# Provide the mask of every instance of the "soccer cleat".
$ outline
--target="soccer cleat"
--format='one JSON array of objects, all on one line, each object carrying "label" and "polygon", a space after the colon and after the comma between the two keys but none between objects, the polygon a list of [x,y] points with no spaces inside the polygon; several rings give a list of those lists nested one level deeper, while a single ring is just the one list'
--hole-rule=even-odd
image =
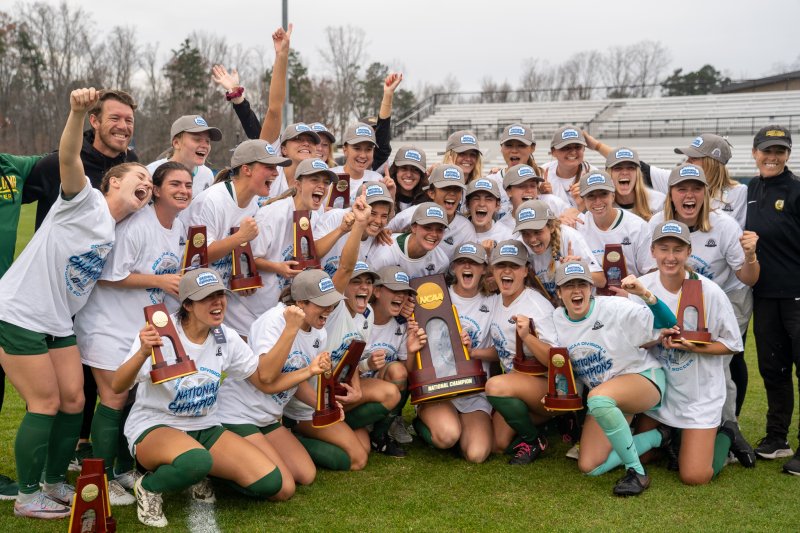
[{"label": "soccer cleat", "polygon": [[624,476],[617,481],[612,493],[618,496],[635,496],[640,494],[650,486],[650,478],[646,474],[638,474],[634,468],[628,468],[625,476]]},{"label": "soccer cleat", "polygon": [[746,468],[754,468],[756,465],[756,456],[754,451],[741,433],[739,426],[735,421],[729,420],[722,424],[720,431],[728,435],[731,441],[730,451],[739,463]]},{"label": "soccer cleat", "polygon": [[521,442],[514,447],[514,457],[509,462],[510,465],[526,465],[536,460],[548,446],[548,441],[542,436],[536,438],[533,443]]},{"label": "soccer cleat", "polygon": [[406,427],[402,416],[399,415],[394,417],[388,431],[390,436],[399,444],[409,444],[413,442],[413,438]]},{"label": "soccer cleat", "polygon": [[191,496],[194,500],[205,503],[212,504],[216,502],[216,496],[212,485],[210,479],[206,478],[191,487],[190,490]]},{"label": "soccer cleat", "polygon": [[137,516],[142,524],[154,527],[166,527],[168,522],[163,512],[163,502],[161,494],[148,491],[142,487],[143,476],[136,480],[134,488],[134,494],[137,501]]},{"label": "soccer cleat", "polygon": [[800,448],[794,455],[794,457],[784,464],[782,468],[783,472],[794,475],[800,476]]},{"label": "soccer cleat", "polygon": [[580,455],[580,444],[579,442],[574,445],[567,451],[565,455],[566,457],[574,460],[578,460]]},{"label": "soccer cleat", "polygon": [[121,506],[130,505],[136,502],[134,496],[127,492],[125,488],[116,480],[111,480],[108,484],[109,503],[114,506]]},{"label": "soccer cleat", "polygon": [[406,458],[407,452],[402,448],[386,433],[383,437],[376,439],[371,439],[371,445],[373,450],[388,456],[396,458]]},{"label": "soccer cleat", "polygon": [[79,472],[81,471],[83,459],[93,456],[93,448],[91,443],[87,442],[82,442],[78,444],[75,454],[68,467],[68,470],[74,472]]},{"label": "soccer cleat", "polygon": [[793,452],[788,442],[785,438],[767,434],[768,435],[760,440],[755,450],[755,454],[762,459],[774,459],[788,457],[792,456]]},{"label": "soccer cleat", "polygon": [[17,496],[18,492],[18,484],[12,479],[4,475],[0,475],[0,500],[15,500]]},{"label": "soccer cleat", "polygon": [[138,478],[142,477],[142,475],[136,468],[131,470],[115,476],[115,480],[123,487],[128,490],[133,490],[135,483]]},{"label": "soccer cleat", "polygon": [[15,516],[24,517],[46,519],[60,519],[69,517],[71,512],[70,506],[66,506],[56,502],[45,495],[41,490],[33,494],[24,496],[30,496],[23,502],[19,497],[14,504],[14,512]]},{"label": "soccer cleat", "polygon": [[42,486],[42,490],[47,497],[62,505],[69,507],[72,505],[75,493],[74,487],[65,482],[53,483],[55,484],[44,483]]}]

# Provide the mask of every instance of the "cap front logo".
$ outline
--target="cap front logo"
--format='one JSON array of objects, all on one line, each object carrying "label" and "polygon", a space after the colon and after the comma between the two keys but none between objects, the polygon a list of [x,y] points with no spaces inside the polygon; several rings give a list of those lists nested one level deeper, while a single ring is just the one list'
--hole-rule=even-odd
[{"label": "cap front logo", "polygon": [[518,172],[519,177],[527,177],[536,176],[536,175],[533,169],[529,166],[524,165],[518,170],[517,174]]},{"label": "cap front logo", "polygon": [[479,179],[481,180],[477,180],[474,184],[474,188],[477,189],[491,190],[492,188],[492,184],[490,181],[483,179]]},{"label": "cap front logo", "polygon": [[615,154],[615,158],[619,159],[628,158],[632,159],[634,156],[632,151],[625,149],[619,149]]},{"label": "cap front logo", "polygon": [[199,287],[203,287],[211,284],[220,283],[216,275],[210,272],[206,272],[197,276],[196,282]]},{"label": "cap front logo", "polygon": [[194,118],[194,122],[197,126],[206,127],[208,126],[207,122],[201,117],[200,118],[199,116]]},{"label": "cap front logo", "polygon": [[430,207],[426,209],[426,216],[428,217],[432,217],[439,218],[444,220],[444,214],[442,209],[438,207]]},{"label": "cap front logo", "polygon": [[358,136],[366,136],[370,137],[373,135],[372,131],[373,131],[370,127],[366,126],[360,126],[355,129],[355,135]]},{"label": "cap front logo", "polygon": [[698,136],[692,141],[691,146],[697,148],[698,148],[703,145],[704,141],[702,137]]},{"label": "cap front logo", "polygon": [[399,271],[394,274],[394,278],[395,282],[408,284],[410,280],[408,274],[402,271]]},{"label": "cap front logo", "polygon": [[318,284],[320,291],[324,293],[329,291],[334,290],[334,285],[332,281],[329,277],[326,277],[321,280]]},{"label": "cap front logo", "polygon": [[576,274],[584,274],[586,273],[584,268],[581,264],[571,263],[566,266],[564,271],[565,275]]},{"label": "cap front logo", "polygon": [[765,136],[770,137],[784,137],[786,136],[786,132],[782,130],[769,130],[765,132]]},{"label": "cap front logo", "polygon": [[454,167],[449,167],[444,170],[443,174],[443,178],[447,180],[462,180],[462,175],[460,170]]},{"label": "cap front logo", "polygon": [[518,126],[513,126],[509,128],[508,133],[510,135],[515,135],[524,136],[526,132],[525,128]]},{"label": "cap front logo", "polygon": [[690,165],[684,167],[680,169],[679,174],[682,177],[700,177],[700,170],[694,166]]},{"label": "cap front logo", "polygon": [[470,244],[464,244],[458,249],[458,253],[461,254],[477,254],[478,252],[477,248],[474,245]]},{"label": "cap front logo", "polygon": [[535,219],[536,213],[534,209],[530,208],[524,208],[519,210],[517,214],[517,221],[522,222]]},{"label": "cap front logo", "polygon": [[404,157],[406,159],[415,161],[420,162],[422,158],[421,155],[418,151],[414,150],[406,150]]},{"label": "cap front logo", "polygon": [[573,129],[567,129],[562,132],[561,137],[562,140],[571,139],[575,139],[579,138],[579,134],[577,130]]},{"label": "cap front logo", "polygon": [[354,272],[360,271],[363,270],[368,270],[370,266],[366,263],[362,261],[358,261],[354,267]]},{"label": "cap front logo", "polygon": [[276,150],[270,145],[268,144],[266,145],[265,146],[265,151],[271,156],[273,156],[277,154]]},{"label": "cap front logo", "polygon": [[519,251],[517,246],[513,245],[503,245],[500,250],[500,256],[514,256],[518,255]]},{"label": "cap front logo", "polygon": [[312,131],[319,132],[326,132],[328,131],[326,127],[323,124],[319,123],[314,123],[310,126],[312,130]]},{"label": "cap front logo", "polygon": [[366,196],[369,197],[383,194],[383,190],[382,187],[376,185],[372,185],[367,187],[366,192]]},{"label": "cap front logo", "polygon": [[313,160],[311,164],[312,168],[320,170],[328,170],[328,166],[322,160],[316,159],[314,160]]},{"label": "cap front logo", "polygon": [[299,124],[298,123],[295,127],[296,132],[305,132],[312,131],[310,127],[307,125],[303,123]]},{"label": "cap front logo", "polygon": [[591,174],[587,179],[587,185],[604,184],[606,183],[606,180],[604,176],[600,174]]},{"label": "cap front logo", "polygon": [[477,141],[475,137],[471,135],[462,135],[460,139],[461,144],[477,144]]},{"label": "cap front logo", "polygon": [[661,232],[662,234],[669,233],[678,234],[682,234],[682,228],[677,224],[671,223],[667,223],[662,227]]}]

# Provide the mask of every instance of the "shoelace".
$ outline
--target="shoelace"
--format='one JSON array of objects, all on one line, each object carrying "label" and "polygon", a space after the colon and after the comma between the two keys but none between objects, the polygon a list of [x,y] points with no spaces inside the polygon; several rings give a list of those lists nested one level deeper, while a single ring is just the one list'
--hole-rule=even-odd
[{"label": "shoelace", "polygon": [[526,455],[530,455],[532,449],[530,445],[524,442],[521,442],[515,447],[516,451],[515,457],[520,457]]}]

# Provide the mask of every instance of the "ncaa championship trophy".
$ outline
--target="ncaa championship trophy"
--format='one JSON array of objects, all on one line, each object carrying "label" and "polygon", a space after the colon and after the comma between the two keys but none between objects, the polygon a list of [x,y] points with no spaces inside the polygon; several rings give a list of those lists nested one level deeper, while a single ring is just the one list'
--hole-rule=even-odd
[{"label": "ncaa championship trophy", "polygon": [[572,368],[567,349],[563,347],[551,347],[549,355],[548,382],[548,391],[545,397],[544,404],[547,409],[555,411],[574,411],[582,409],[582,398],[577,392]]},{"label": "ncaa championship trophy", "polygon": [[627,271],[623,249],[621,244],[607,244],[605,247],[602,266],[607,282],[605,287],[596,289],[597,295],[608,296],[615,296],[618,294],[609,289],[613,287],[621,288],[621,282],[627,275]]},{"label": "ncaa championship trophy", "polygon": [[153,384],[157,384],[181,377],[197,373],[196,365],[187,355],[181,343],[174,325],[171,320],[164,304],[160,303],[145,307],[144,312],[147,323],[152,324],[161,336],[167,338],[171,341],[177,360],[172,364],[168,364],[165,360],[161,346],[153,346],[152,351],[152,368],[150,375]]},{"label": "ncaa championship trophy", "polygon": [[208,268],[207,238],[206,226],[202,225],[189,227],[181,270],[181,275],[188,270],[198,268]]},{"label": "ncaa championship trophy", "polygon": [[[533,355],[527,356],[524,350],[524,344],[518,333],[516,333],[516,352],[513,361],[513,367],[516,372],[537,376],[544,375],[549,369],[537,360]],[[529,330],[531,334],[535,335],[535,326],[533,320],[529,318]]]},{"label": "ncaa championship trophy", "polygon": [[340,411],[336,404],[335,395],[345,395],[346,391],[341,383],[351,384],[362,354],[366,345],[364,341],[358,340],[353,340],[334,369],[318,376],[316,409],[312,417],[312,427],[325,427],[340,421]]},{"label": "ncaa championship trophy", "polygon": [[304,270],[312,268],[317,269],[321,268],[320,260],[317,256],[315,246],[313,234],[310,226],[310,210],[296,210],[293,215],[293,255],[292,260],[297,261],[299,270]]},{"label": "ncaa championship trophy", "polygon": [[[241,244],[231,252],[232,268],[230,282],[230,286],[231,290],[236,291],[261,288],[263,283],[258,271],[249,241]],[[235,227],[230,229],[230,234],[232,235],[239,231],[239,227]]]},{"label": "ncaa championship trophy", "polygon": [[327,206],[331,208],[344,209],[350,207],[350,175],[346,173],[338,173],[338,181],[331,185]]},{"label": "ncaa championship trophy", "polygon": [[[683,281],[681,292],[679,299],[677,317],[677,325],[681,332],[677,334],[673,334],[673,338],[683,338],[694,344],[711,344],[711,335],[706,326],[703,292],[702,291],[702,282],[698,279],[692,279],[690,278]],[[696,330],[686,330],[686,323],[685,316],[688,309],[693,309],[696,314]]]},{"label": "ncaa championship trophy", "polygon": [[108,492],[108,482],[105,472],[103,459],[95,458],[85,458],[82,463],[81,472],[76,481],[69,523],[69,533],[114,533],[116,529],[116,521],[111,515],[111,510]]}]

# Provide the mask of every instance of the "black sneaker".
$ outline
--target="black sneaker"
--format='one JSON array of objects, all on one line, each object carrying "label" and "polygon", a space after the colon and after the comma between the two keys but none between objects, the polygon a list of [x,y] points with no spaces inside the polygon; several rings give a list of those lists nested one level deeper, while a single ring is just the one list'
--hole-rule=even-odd
[{"label": "black sneaker", "polygon": [[728,420],[720,426],[719,431],[728,435],[731,441],[730,451],[742,466],[746,468],[754,468],[756,465],[756,456],[754,451],[741,433],[739,426],[734,420]]},{"label": "black sneaker", "polygon": [[661,424],[655,428],[661,435],[661,443],[659,448],[664,450],[669,451],[672,447],[673,440],[675,431],[672,427],[662,424]]},{"label": "black sneaker", "polygon": [[371,447],[375,451],[394,458],[406,458],[407,452],[402,448],[386,433],[383,437],[376,439],[371,439]]},{"label": "black sneaker", "polygon": [[536,438],[532,444],[524,441],[521,442],[514,447],[514,456],[509,462],[510,465],[525,465],[529,464],[538,458],[548,446],[548,442],[546,438],[540,436]]},{"label": "black sneaker", "polygon": [[637,473],[634,468],[628,468],[625,476],[624,476],[617,481],[612,493],[618,496],[636,496],[640,494],[650,486],[650,480],[646,473],[643,475]]},{"label": "black sneaker", "polygon": [[581,434],[581,426],[576,412],[572,411],[561,415],[556,418],[557,427],[564,443],[571,443],[573,444],[579,442]]},{"label": "black sneaker", "polygon": [[800,449],[798,449],[793,458],[783,465],[783,471],[786,473],[798,476],[800,476]]},{"label": "black sneaker", "polygon": [[768,434],[768,435],[760,440],[755,450],[755,454],[762,459],[773,459],[793,456],[793,452],[788,442],[784,437],[780,437]]}]

